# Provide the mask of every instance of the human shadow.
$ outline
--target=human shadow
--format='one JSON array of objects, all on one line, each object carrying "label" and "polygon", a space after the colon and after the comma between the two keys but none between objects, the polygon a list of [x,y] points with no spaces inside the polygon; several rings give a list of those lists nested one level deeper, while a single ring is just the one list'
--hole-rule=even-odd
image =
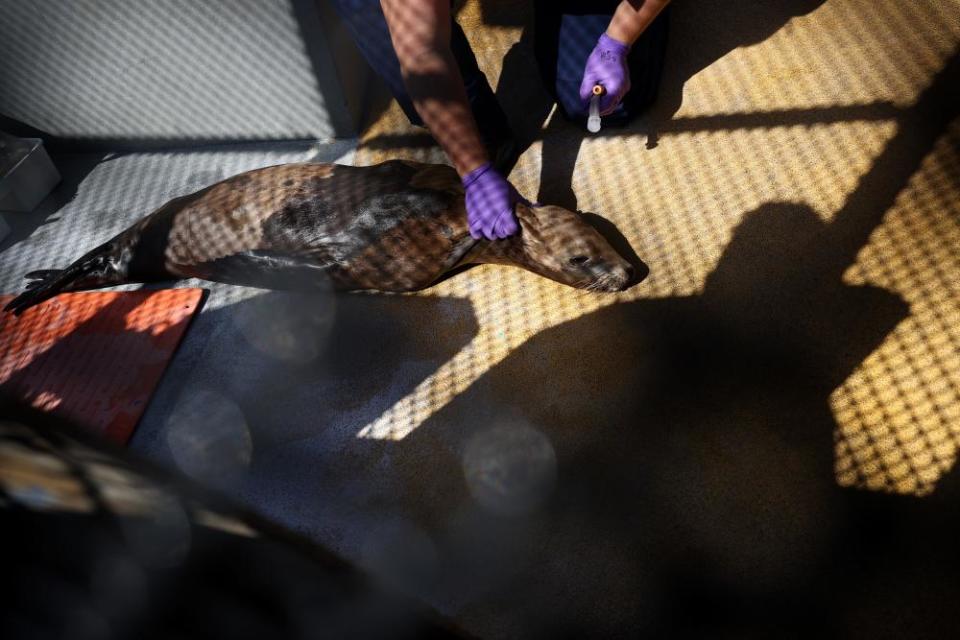
[{"label": "human shadow", "polygon": [[[832,562],[831,549],[850,522],[834,480],[831,436],[835,425],[826,398],[908,313],[905,303],[880,289],[808,281],[803,250],[824,227],[814,213],[802,206],[776,202],[751,213],[738,230],[701,296],[637,302],[611,307],[537,334],[396,447],[393,459],[408,481],[401,504],[417,523],[444,541],[457,535],[453,525],[466,509],[476,531],[470,543],[485,546],[485,562],[501,569],[471,585],[471,603],[482,620],[498,608],[519,635],[549,637],[556,632],[618,635],[627,629],[668,629],[671,605],[689,612],[680,625],[716,624],[727,597],[750,604],[726,614],[734,632],[762,611],[802,627],[819,622],[805,618],[806,607],[820,607],[814,588]],[[501,507],[532,482],[521,469],[546,454],[556,458],[556,482],[542,502],[504,523]],[[443,588],[457,590],[471,561],[455,546],[443,560],[450,568]],[[464,484],[474,444],[495,437],[482,462],[486,475]],[[510,432],[542,434],[520,451],[508,451]]]},{"label": "human shadow", "polygon": [[[430,596],[455,609],[482,635],[535,637],[620,636],[629,632],[688,637],[841,636],[950,637],[960,622],[957,549],[960,522],[955,507],[960,484],[954,471],[941,481],[933,499],[877,494],[839,487],[834,472],[835,422],[829,396],[910,312],[900,297],[877,287],[846,285],[843,273],[960,109],[953,87],[960,78],[960,59],[954,56],[898,124],[898,131],[832,221],[825,223],[806,205],[770,202],[745,216],[700,295],[615,305],[537,334],[392,449],[392,464],[403,479],[403,495],[392,504],[436,540],[440,569]],[[902,447],[931,447],[919,435]]]},{"label": "human shadow", "polygon": [[760,0],[732,3],[715,0],[700,1],[676,0],[671,3],[670,33],[662,82],[657,100],[650,111],[646,126],[653,130],[672,118],[682,104],[684,86],[689,79],[735,49],[760,43],[774,34],[791,20],[811,13],[823,4],[825,0],[775,0],[767,2]]}]

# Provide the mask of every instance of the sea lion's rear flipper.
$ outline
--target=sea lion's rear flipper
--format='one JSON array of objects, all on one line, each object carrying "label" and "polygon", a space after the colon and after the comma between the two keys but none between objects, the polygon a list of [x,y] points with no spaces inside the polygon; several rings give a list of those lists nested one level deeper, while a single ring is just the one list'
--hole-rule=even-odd
[{"label": "sea lion's rear flipper", "polygon": [[55,276],[63,271],[60,269],[44,269],[42,270],[37,270],[27,273],[24,278],[31,281],[27,285],[27,289],[38,285],[42,281]]},{"label": "sea lion's rear flipper", "polygon": [[24,291],[4,307],[4,311],[10,311],[19,316],[23,311],[63,292],[91,289],[125,283],[125,274],[121,261],[116,258],[117,248],[111,241],[91,251],[64,269],[49,269],[34,271],[27,274],[28,282]]},{"label": "sea lion's rear flipper", "polygon": [[43,270],[32,272],[25,277],[31,280],[27,284],[24,291],[7,304],[4,308],[4,312],[12,312],[16,315],[20,315],[26,309],[42,302],[65,290],[68,279],[60,276],[67,270]]},{"label": "sea lion's rear flipper", "polygon": [[327,264],[306,256],[290,255],[261,250],[252,250],[238,253],[209,262],[186,266],[176,265],[176,272],[183,277],[194,277],[228,284],[270,289],[310,291],[327,290],[335,287],[332,277],[338,269],[336,264]]}]

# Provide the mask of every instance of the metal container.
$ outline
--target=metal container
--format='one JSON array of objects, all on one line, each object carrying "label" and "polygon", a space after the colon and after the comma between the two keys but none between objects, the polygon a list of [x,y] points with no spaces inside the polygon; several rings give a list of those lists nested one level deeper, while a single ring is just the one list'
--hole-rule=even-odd
[{"label": "metal container", "polygon": [[52,190],[59,182],[61,177],[48,155],[41,139],[31,138],[19,138],[0,133],[0,211],[27,212],[32,211]]}]

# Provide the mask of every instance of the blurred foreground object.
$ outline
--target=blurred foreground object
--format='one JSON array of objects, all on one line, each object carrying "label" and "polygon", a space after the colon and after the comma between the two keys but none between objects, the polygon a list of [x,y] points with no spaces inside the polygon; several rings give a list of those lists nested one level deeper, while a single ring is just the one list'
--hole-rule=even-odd
[{"label": "blurred foreground object", "polygon": [[0,132],[0,211],[30,212],[44,199],[61,180],[61,176],[50,159],[43,145],[43,141],[37,138],[20,138]]},{"label": "blurred foreground object", "polygon": [[460,637],[429,610],[382,588],[328,552],[254,516],[242,513],[215,496],[150,468],[54,419],[0,400],[0,526],[5,534],[0,560],[4,569],[6,590],[0,599],[0,638],[102,638],[227,637],[231,638],[410,637]]}]

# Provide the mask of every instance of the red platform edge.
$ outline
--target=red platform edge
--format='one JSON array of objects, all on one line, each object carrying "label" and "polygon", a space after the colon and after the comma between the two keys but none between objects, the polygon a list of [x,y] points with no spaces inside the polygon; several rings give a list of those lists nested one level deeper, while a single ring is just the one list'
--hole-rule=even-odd
[{"label": "red platform edge", "polygon": [[[120,444],[127,443],[194,316],[203,304],[205,291],[199,287],[125,292],[87,292],[65,293],[27,310],[19,317],[0,311],[0,394],[60,416]],[[0,296],[0,309],[14,296]]]}]

